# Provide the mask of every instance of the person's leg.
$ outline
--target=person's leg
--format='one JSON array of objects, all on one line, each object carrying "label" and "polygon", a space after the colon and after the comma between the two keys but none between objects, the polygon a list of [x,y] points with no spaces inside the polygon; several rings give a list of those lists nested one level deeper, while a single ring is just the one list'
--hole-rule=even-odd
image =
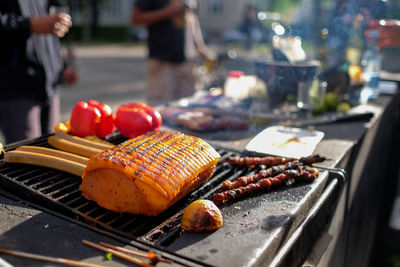
[{"label": "person's leg", "polygon": [[56,125],[60,122],[60,97],[57,93],[56,95],[47,101],[47,103],[43,104],[41,111],[41,129],[42,135],[53,133]]},{"label": "person's leg", "polygon": [[147,90],[146,103],[153,106],[162,104],[176,98],[175,93],[175,89],[177,86],[172,69],[170,64],[156,60],[149,60],[148,64],[147,79]]},{"label": "person's leg", "polygon": [[176,86],[176,90],[175,97],[178,98],[187,97],[193,95],[195,92],[195,88],[196,78],[194,72],[195,63],[191,61],[188,61],[175,67],[175,74],[176,72],[175,78],[178,84],[177,88]]},{"label": "person's leg", "polygon": [[4,136],[6,144],[26,139],[38,137],[41,135],[41,131],[40,112],[41,109],[40,104],[34,101],[26,99],[20,99],[18,100],[9,100],[0,102],[0,128]]}]

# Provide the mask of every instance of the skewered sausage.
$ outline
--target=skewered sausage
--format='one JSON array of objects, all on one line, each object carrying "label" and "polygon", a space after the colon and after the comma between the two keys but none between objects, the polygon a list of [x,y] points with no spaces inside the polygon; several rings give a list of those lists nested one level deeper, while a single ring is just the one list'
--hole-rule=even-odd
[{"label": "skewered sausage", "polygon": [[306,169],[294,170],[286,170],[280,174],[276,175],[277,176],[262,179],[255,183],[252,183],[245,186],[222,192],[214,194],[213,198],[213,202],[217,205],[221,205],[225,202],[243,197],[254,193],[259,192],[267,188],[285,183],[293,178],[296,181],[312,181],[316,179],[319,175],[319,171],[315,168],[307,167]]},{"label": "skewered sausage", "polygon": [[264,170],[261,170],[256,174],[248,176],[242,176],[240,177],[236,180],[232,182],[227,180],[223,182],[223,183],[220,190],[222,193],[222,191],[231,190],[240,187],[245,186],[249,184],[254,183],[262,179],[275,176],[281,173],[286,170],[292,169],[296,170],[300,168],[300,167],[304,165],[297,160],[293,161],[291,161],[285,164],[274,166]]},{"label": "skewered sausage", "polygon": [[[275,166],[275,165],[284,164],[288,162],[296,160],[295,158],[290,158],[270,156],[264,157],[243,157],[237,156],[235,157],[229,157],[223,161],[233,165],[246,166],[256,166],[260,165]],[[312,155],[314,156],[303,157],[297,160],[306,165],[311,165],[315,163],[321,162],[325,160],[325,158],[318,155]]]}]

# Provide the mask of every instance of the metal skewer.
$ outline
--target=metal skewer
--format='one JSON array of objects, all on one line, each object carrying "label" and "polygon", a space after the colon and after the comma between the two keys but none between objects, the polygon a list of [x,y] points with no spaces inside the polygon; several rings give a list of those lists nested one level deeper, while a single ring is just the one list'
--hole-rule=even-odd
[{"label": "metal skewer", "polygon": [[0,249],[0,253],[16,256],[32,259],[56,263],[64,264],[72,266],[93,267],[104,267],[106,266],[95,264],[94,264],[78,261],[62,258],[45,256],[41,255],[23,252],[5,249]]}]

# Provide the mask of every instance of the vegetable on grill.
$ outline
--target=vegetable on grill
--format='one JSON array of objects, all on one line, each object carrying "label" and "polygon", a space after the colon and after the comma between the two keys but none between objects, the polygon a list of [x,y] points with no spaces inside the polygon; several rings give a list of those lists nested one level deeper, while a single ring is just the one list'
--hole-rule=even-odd
[{"label": "vegetable on grill", "polygon": [[115,124],[116,127],[122,135],[128,138],[133,138],[151,131],[157,130],[161,127],[162,123],[162,118],[160,113],[154,108],[144,103],[138,102],[133,103],[127,103],[119,106],[116,113]]},{"label": "vegetable on grill", "polygon": [[115,128],[114,123],[114,116],[111,107],[105,103],[101,103],[95,100],[90,100],[88,101],[80,101],[76,103],[71,113],[70,122],[71,134],[81,137],[92,136],[98,136],[99,138],[103,138],[114,131]]}]

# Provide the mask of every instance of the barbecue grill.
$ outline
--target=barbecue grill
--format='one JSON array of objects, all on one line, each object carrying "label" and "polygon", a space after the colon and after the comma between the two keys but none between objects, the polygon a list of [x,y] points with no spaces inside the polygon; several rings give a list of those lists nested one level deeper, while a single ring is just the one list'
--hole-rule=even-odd
[{"label": "barbecue grill", "polygon": [[[186,206],[196,199],[210,199],[224,180],[234,180],[240,176],[253,174],[260,170],[248,167],[235,167],[222,163],[218,164],[215,173],[211,179],[200,187],[186,196],[160,215],[155,217],[112,212],[83,197],[79,189],[81,178],[67,173],[42,167],[19,164],[11,164],[0,161],[0,184],[1,188],[42,209],[129,244],[144,248],[153,248],[168,254],[176,265],[193,266],[257,266],[261,265],[286,266],[297,266],[309,252],[313,243],[329,221],[345,178],[345,173],[341,170],[318,167],[321,172],[318,178],[312,183],[293,184],[277,187],[262,193],[226,204],[221,209],[224,220],[223,227],[212,233],[187,233],[182,231],[179,226],[181,216]],[[49,147],[46,135],[37,139],[27,140],[7,146],[5,150],[11,150],[21,145],[31,145]],[[221,160],[227,157],[241,155],[237,152],[217,147],[215,148],[221,155]],[[115,144],[125,140],[120,136],[115,134],[108,140]]]}]

